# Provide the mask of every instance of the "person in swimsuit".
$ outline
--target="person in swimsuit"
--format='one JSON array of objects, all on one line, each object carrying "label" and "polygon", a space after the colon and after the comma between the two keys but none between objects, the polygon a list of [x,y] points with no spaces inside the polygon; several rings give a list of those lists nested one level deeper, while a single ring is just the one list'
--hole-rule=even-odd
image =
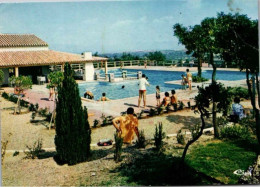
[{"label": "person in swimsuit", "polygon": [[99,101],[109,101],[110,99],[106,97],[106,93],[102,93],[102,96]]},{"label": "person in swimsuit", "polygon": [[134,139],[134,134],[136,134],[139,139],[138,122],[138,120],[136,116],[134,116],[134,109],[131,107],[130,106],[127,110],[127,114],[123,116],[117,117],[114,119],[113,120],[113,125],[116,129],[119,136],[119,137],[123,138],[123,142],[127,144],[131,144],[133,139]]},{"label": "person in swimsuit", "polygon": [[90,99],[94,99],[94,96],[92,92],[88,91],[87,90],[84,94],[84,98]]},{"label": "person in swimsuit", "polygon": [[192,87],[191,82],[192,84],[192,75],[189,71],[189,69],[186,70],[187,74],[186,75],[188,83],[189,89],[190,91]]},{"label": "person in swimsuit", "polygon": [[174,104],[176,104],[177,106],[178,102],[177,96],[175,90],[171,90],[171,94],[172,94],[171,98],[171,102],[172,106]]},{"label": "person in swimsuit", "polygon": [[143,97],[144,109],[146,106],[146,85],[150,85],[149,84],[145,77],[146,77],[145,74],[142,74],[142,77],[139,81],[139,96],[138,103],[138,107],[140,107],[141,100]]},{"label": "person in swimsuit", "polygon": [[164,108],[168,106],[171,102],[171,98],[169,97],[169,93],[167,92],[165,92],[165,96],[162,102],[159,107],[164,107]]},{"label": "person in swimsuit", "polygon": [[157,106],[161,105],[160,104],[160,87],[158,86],[156,86],[156,96]]}]

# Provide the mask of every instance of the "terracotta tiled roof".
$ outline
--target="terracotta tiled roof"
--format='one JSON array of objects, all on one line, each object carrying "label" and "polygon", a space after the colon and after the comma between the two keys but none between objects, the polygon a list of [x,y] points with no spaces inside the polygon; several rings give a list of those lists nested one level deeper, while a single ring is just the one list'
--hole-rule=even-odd
[{"label": "terracotta tiled roof", "polygon": [[67,62],[70,63],[81,63],[97,61],[106,61],[107,59],[108,58],[96,57],[92,57],[92,59],[83,59],[81,55],[63,52],[54,51],[50,50],[42,50],[40,51],[26,51],[4,52],[0,52],[0,67],[12,67],[19,66],[17,67],[34,66],[53,65],[58,64],[62,64]]},{"label": "terracotta tiled roof", "polygon": [[47,43],[36,36],[32,34],[0,34],[0,47],[35,47],[39,47],[46,46],[47,48],[48,44]]}]

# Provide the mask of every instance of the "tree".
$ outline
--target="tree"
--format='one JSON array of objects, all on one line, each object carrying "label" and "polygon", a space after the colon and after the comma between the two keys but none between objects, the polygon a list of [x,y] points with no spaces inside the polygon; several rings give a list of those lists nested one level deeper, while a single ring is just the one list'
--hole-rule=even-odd
[{"label": "tree", "polygon": [[[198,74],[199,77],[201,74],[201,59],[206,55],[210,56],[209,57],[209,64],[211,64],[213,69],[212,76],[212,84],[217,81],[216,80],[216,72],[217,68],[215,63],[214,62],[214,54],[217,54],[219,51],[219,49],[216,42],[215,35],[217,30],[216,19],[217,18],[204,18],[206,19],[202,20],[200,25],[195,25],[194,27],[190,27],[190,29],[185,28],[187,27],[183,27],[179,24],[174,25],[174,32],[176,36],[180,39],[181,43],[183,43],[187,49],[188,54],[193,52],[193,56],[197,58],[198,58],[199,63]],[[213,98],[212,117],[212,121],[214,129],[214,135],[217,139],[219,136],[219,132],[216,121],[216,113],[217,108],[216,103]]]},{"label": "tree", "polygon": [[98,56],[98,52],[96,52],[92,55],[94,56]]},{"label": "tree", "polygon": [[201,35],[202,29],[200,25],[196,25],[193,27],[189,27],[189,30],[188,28],[183,26],[180,24],[176,24],[173,26],[174,32],[174,36],[176,36],[179,40],[179,42],[183,44],[187,50],[186,53],[187,54],[192,54],[192,56],[198,59],[198,72],[197,76],[200,77],[202,76],[202,69],[201,71],[202,61],[203,60],[205,53],[203,48],[202,37],[202,33]]},{"label": "tree", "polygon": [[[182,156],[182,163],[184,162],[187,151],[190,145],[197,141],[202,134],[205,127],[205,122],[204,118],[207,117],[207,118],[213,113],[210,113],[209,107],[213,102],[217,103],[217,112],[223,112],[224,116],[225,115],[227,110],[227,107],[230,106],[231,100],[231,96],[229,93],[229,89],[227,89],[220,83],[213,82],[207,87],[203,88],[199,88],[199,90],[198,94],[195,98],[196,104],[200,113],[200,117],[202,123],[198,131],[192,133],[193,135],[191,140],[189,140],[184,149]],[[214,132],[218,133],[219,135],[219,129],[214,127]]]},{"label": "tree", "polygon": [[[260,102],[259,77],[259,57],[258,34],[258,20],[250,20],[246,15],[234,14],[225,14],[222,12],[217,15],[217,24],[219,25],[217,35],[218,44],[221,49],[220,52],[221,55],[224,60],[229,63],[235,62],[239,66],[240,70],[245,70],[246,72],[247,85],[249,94],[251,99],[251,104],[253,108],[255,120],[256,120],[256,127],[257,137],[260,145],[260,119],[259,108],[257,108],[256,103],[254,87],[256,84],[256,88],[258,96],[258,106],[260,106]],[[252,85],[250,82],[250,75],[252,79]]]},{"label": "tree", "polygon": [[62,82],[64,78],[63,72],[57,71],[53,71],[55,72],[51,72],[48,76],[49,84],[47,86],[48,88],[53,87],[57,88]]},{"label": "tree", "polygon": [[87,160],[90,154],[91,130],[88,121],[88,116],[86,107],[82,108],[81,98],[80,98],[78,86],[72,76],[73,72],[69,64],[66,62],[64,72],[64,78],[62,82],[58,87],[58,95],[56,111],[57,111],[56,118],[56,129],[55,142],[57,154],[55,157],[56,160],[63,163],[67,163],[70,165],[85,161]]},{"label": "tree", "polygon": [[157,51],[153,52],[149,52],[147,56],[148,59],[150,60],[154,60],[158,62],[159,61],[165,61],[166,60],[166,56],[160,51]]},{"label": "tree", "polygon": [[56,105],[56,93],[57,95],[56,91],[58,86],[61,85],[62,82],[64,78],[63,72],[57,71],[53,71],[55,72],[51,72],[48,76],[49,84],[47,86],[48,89],[50,89],[50,97],[49,99],[51,99],[53,93],[54,95],[54,112],[53,110],[49,125],[49,130],[51,127],[52,121],[55,121],[56,111],[55,107]]},{"label": "tree", "polygon": [[33,88],[32,87],[32,81],[30,77],[25,76],[21,76],[17,77],[13,76],[9,78],[9,80],[12,86],[14,86],[15,91],[16,90],[18,97],[17,104],[17,108],[15,108],[14,113],[14,114],[19,113],[20,115],[21,111],[20,101],[21,97],[21,92],[22,94],[25,90]]},{"label": "tree", "polygon": [[4,73],[0,68],[0,84],[1,86],[4,80]]}]

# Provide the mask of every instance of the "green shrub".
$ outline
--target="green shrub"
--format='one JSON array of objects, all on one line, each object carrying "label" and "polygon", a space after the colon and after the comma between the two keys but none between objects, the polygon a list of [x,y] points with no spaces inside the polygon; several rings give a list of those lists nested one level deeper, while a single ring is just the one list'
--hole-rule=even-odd
[{"label": "green shrub", "polygon": [[196,76],[192,76],[192,82],[197,82],[195,83],[204,82],[208,81],[208,79],[203,77]]},{"label": "green shrub", "polygon": [[255,135],[256,135],[256,127],[255,120],[253,116],[249,116],[249,117],[242,118],[239,122],[240,125],[248,129],[249,132]]},{"label": "green shrub", "polygon": [[36,112],[32,112],[31,117],[32,120],[34,120],[36,116]]},{"label": "green shrub", "polygon": [[3,98],[8,99],[9,99],[9,95],[5,92],[3,92],[2,95]]},{"label": "green shrub", "polygon": [[15,151],[13,154],[13,157],[19,155],[19,151]]},{"label": "green shrub", "polygon": [[174,111],[177,111],[178,110],[178,106],[175,102],[173,105]]},{"label": "green shrub", "polygon": [[[157,114],[159,115],[163,113],[163,108],[162,107],[158,107],[157,110]],[[152,115],[153,115],[153,114],[152,113]]]},{"label": "green shrub", "polygon": [[149,116],[155,116],[156,114],[156,110],[152,108],[151,108],[149,112]]},{"label": "green shrub", "polygon": [[185,106],[183,102],[182,101],[178,101],[178,106],[179,104],[178,110],[182,110],[184,107]]},{"label": "green shrub", "polygon": [[24,100],[20,100],[20,105],[24,107],[28,107],[29,106],[29,102],[28,102]]},{"label": "green shrub", "polygon": [[229,121],[227,118],[222,116],[223,117],[217,117],[216,121],[217,125],[221,127],[221,126],[225,126]]},{"label": "green shrub", "polygon": [[230,93],[232,97],[236,97],[237,96],[241,98],[249,99],[250,95],[249,97],[248,89],[240,87],[231,87],[233,88],[229,88],[229,93]]},{"label": "green shrub", "polygon": [[26,144],[26,148],[30,151],[24,151],[24,152],[26,155],[26,157],[24,158],[29,159],[34,159],[39,156],[40,153],[43,152],[42,147],[42,139],[39,139],[35,142],[34,143],[32,147],[27,145]]},{"label": "green shrub", "polygon": [[9,101],[16,103],[17,103],[18,99],[16,96],[12,95],[10,96],[9,97]]},{"label": "green shrub", "polygon": [[121,155],[122,152],[123,138],[119,137],[117,133],[114,134],[115,142],[115,148],[114,155],[114,159],[116,162],[120,162],[122,160]]},{"label": "green shrub", "polygon": [[142,131],[139,131],[139,137],[136,142],[137,147],[140,148],[145,148],[146,146],[146,141],[144,133],[144,130],[140,130]]},{"label": "green shrub", "polygon": [[39,108],[39,104],[37,102],[35,105],[35,109],[37,112]]},{"label": "green shrub", "polygon": [[200,123],[196,123],[198,124],[195,124],[193,128],[191,128],[191,134],[193,139],[199,134],[200,130]]},{"label": "green shrub", "polygon": [[143,117],[144,111],[143,109],[140,113],[137,113],[137,118],[140,119]]},{"label": "green shrub", "polygon": [[102,118],[102,122],[101,126],[105,126],[109,124],[112,124],[113,117],[111,116],[106,116],[103,114],[102,113],[101,120]]},{"label": "green shrub", "polygon": [[98,121],[100,120],[95,119],[93,122],[93,128],[96,128],[100,122]]},{"label": "green shrub", "polygon": [[155,143],[154,143],[156,151],[161,152],[163,147],[163,140],[166,136],[164,132],[163,131],[163,127],[162,123],[159,123],[159,124],[158,128],[156,124],[156,127],[154,137]]},{"label": "green shrub", "polygon": [[36,111],[35,108],[34,104],[31,103],[29,106],[29,111]]},{"label": "green shrub", "polygon": [[221,138],[223,138],[233,140],[241,139],[242,140],[249,140],[251,136],[251,135],[247,128],[243,126],[239,125],[232,125],[234,126],[230,126],[222,127],[220,132],[221,136]]},{"label": "green shrub", "polygon": [[185,137],[183,133],[182,133],[180,129],[177,134],[177,142],[180,144],[185,145]]},{"label": "green shrub", "polygon": [[43,117],[46,117],[47,115],[47,113],[48,109],[46,108],[42,109],[40,109],[38,110],[38,114]]},{"label": "green shrub", "polygon": [[[50,113],[46,114],[46,115],[45,118],[46,116],[45,121],[50,121],[52,116],[52,113],[48,112]],[[54,121],[55,121],[55,120],[54,119]]]}]

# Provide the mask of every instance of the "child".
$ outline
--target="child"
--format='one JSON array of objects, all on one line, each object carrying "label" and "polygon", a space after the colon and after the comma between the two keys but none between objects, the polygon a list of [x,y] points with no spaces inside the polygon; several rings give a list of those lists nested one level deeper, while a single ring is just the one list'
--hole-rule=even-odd
[{"label": "child", "polygon": [[186,78],[182,73],[181,78],[182,76],[182,83],[181,81],[182,89],[185,90],[186,90],[187,79]]},{"label": "child", "polygon": [[177,109],[178,100],[177,97],[175,93],[176,93],[175,90],[171,90],[171,95],[172,93],[171,100],[171,104],[174,108],[174,110],[178,110]]},{"label": "child", "polygon": [[165,92],[165,96],[162,102],[159,106],[164,108],[168,106],[171,102],[171,100],[169,96],[169,93],[167,92]]},{"label": "child", "polygon": [[156,89],[156,96],[157,106],[161,105],[160,104],[160,88],[157,84]]}]

